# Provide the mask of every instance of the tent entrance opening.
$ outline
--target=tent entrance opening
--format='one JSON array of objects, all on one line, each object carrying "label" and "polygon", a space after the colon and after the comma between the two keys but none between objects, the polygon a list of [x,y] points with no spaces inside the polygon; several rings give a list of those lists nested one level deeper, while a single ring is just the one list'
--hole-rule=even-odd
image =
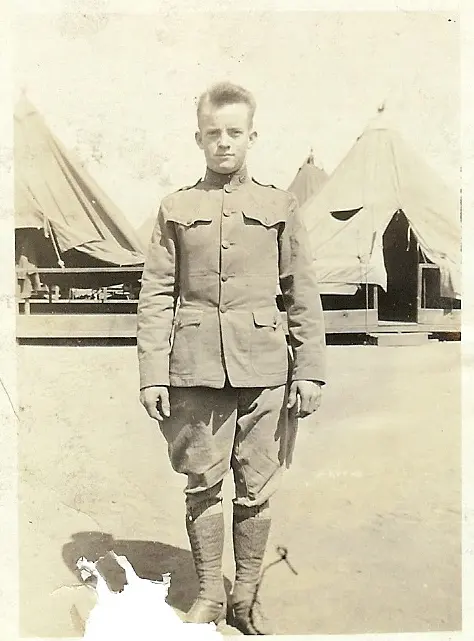
[{"label": "tent entrance opening", "polygon": [[401,211],[397,211],[393,216],[383,235],[383,249],[385,266],[387,274],[387,291],[379,290],[379,319],[386,321],[417,322],[418,254],[418,246],[416,238],[411,229],[405,214]]}]

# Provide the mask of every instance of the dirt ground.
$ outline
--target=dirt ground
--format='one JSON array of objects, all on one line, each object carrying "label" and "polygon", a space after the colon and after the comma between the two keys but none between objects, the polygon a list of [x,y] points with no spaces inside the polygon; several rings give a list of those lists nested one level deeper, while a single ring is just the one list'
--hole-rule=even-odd
[{"label": "dirt ground", "polygon": [[[269,569],[260,592],[277,634],[313,634],[458,630],[461,624],[460,343],[432,343],[414,347],[334,346],[328,348],[329,381],[320,413],[301,422],[293,464],[273,502],[274,519],[266,562],[277,560],[276,545],[286,546],[297,576],[282,562]],[[140,576],[161,579],[161,572],[173,572],[169,603],[182,612],[190,606],[197,587],[183,520],[183,479],[170,469],[163,437],[138,403],[138,379],[135,346],[103,347],[22,346],[18,348],[20,409],[20,544],[21,628],[23,636],[51,637],[82,636],[82,622],[90,608],[92,595],[81,585],[72,568],[79,556],[95,557],[109,548],[126,554]],[[232,579],[232,555],[228,548],[224,561],[226,577]],[[226,487],[226,498],[231,499],[230,481]],[[224,634],[238,634],[227,627]],[[226,514],[229,533],[230,511]]]}]

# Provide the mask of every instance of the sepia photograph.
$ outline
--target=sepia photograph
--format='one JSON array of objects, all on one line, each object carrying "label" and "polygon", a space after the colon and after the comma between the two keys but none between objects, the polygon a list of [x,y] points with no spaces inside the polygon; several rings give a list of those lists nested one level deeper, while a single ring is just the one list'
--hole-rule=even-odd
[{"label": "sepia photograph", "polygon": [[14,245],[18,495],[19,625],[21,638],[147,639],[243,636],[405,634],[453,633],[462,631],[462,589],[461,226],[461,26],[459,13],[445,11],[159,10],[149,13],[111,13],[102,2],[70,3],[56,12],[17,11],[12,26]]}]

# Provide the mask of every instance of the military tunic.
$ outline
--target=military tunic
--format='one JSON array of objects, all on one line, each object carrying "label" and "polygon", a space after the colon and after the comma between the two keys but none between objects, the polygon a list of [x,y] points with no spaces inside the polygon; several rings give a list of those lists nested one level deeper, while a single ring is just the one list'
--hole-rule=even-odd
[{"label": "military tunic", "polygon": [[[154,385],[223,387],[226,379],[235,387],[265,387],[286,384],[288,373],[286,337],[276,302],[277,289],[279,284],[287,314],[289,334],[293,355],[292,380],[316,380],[324,382],[324,330],[320,296],[304,230],[294,197],[287,192],[259,184],[249,178],[245,170],[226,181],[227,176],[208,171],[205,178],[194,186],[166,197],[161,204],[144,268],[138,311],[138,348],[141,388]],[[175,316],[176,303],[179,298],[179,307]],[[169,340],[174,329],[173,345]]]}]

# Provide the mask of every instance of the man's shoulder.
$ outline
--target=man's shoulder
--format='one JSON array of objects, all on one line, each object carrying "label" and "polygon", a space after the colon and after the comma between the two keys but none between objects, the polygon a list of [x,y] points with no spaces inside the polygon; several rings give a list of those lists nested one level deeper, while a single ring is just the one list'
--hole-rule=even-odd
[{"label": "man's shoulder", "polygon": [[162,199],[162,204],[166,207],[172,206],[174,204],[178,203],[182,200],[187,200],[196,196],[196,193],[199,191],[196,189],[202,182],[201,178],[194,183],[190,185],[184,186],[175,191],[168,194]]},{"label": "man's shoulder", "polygon": [[258,181],[254,178],[252,178],[252,183],[254,188],[261,198],[266,199],[273,203],[278,203],[287,206],[293,205],[296,199],[292,193],[286,190],[280,188],[271,183],[265,183]]}]

